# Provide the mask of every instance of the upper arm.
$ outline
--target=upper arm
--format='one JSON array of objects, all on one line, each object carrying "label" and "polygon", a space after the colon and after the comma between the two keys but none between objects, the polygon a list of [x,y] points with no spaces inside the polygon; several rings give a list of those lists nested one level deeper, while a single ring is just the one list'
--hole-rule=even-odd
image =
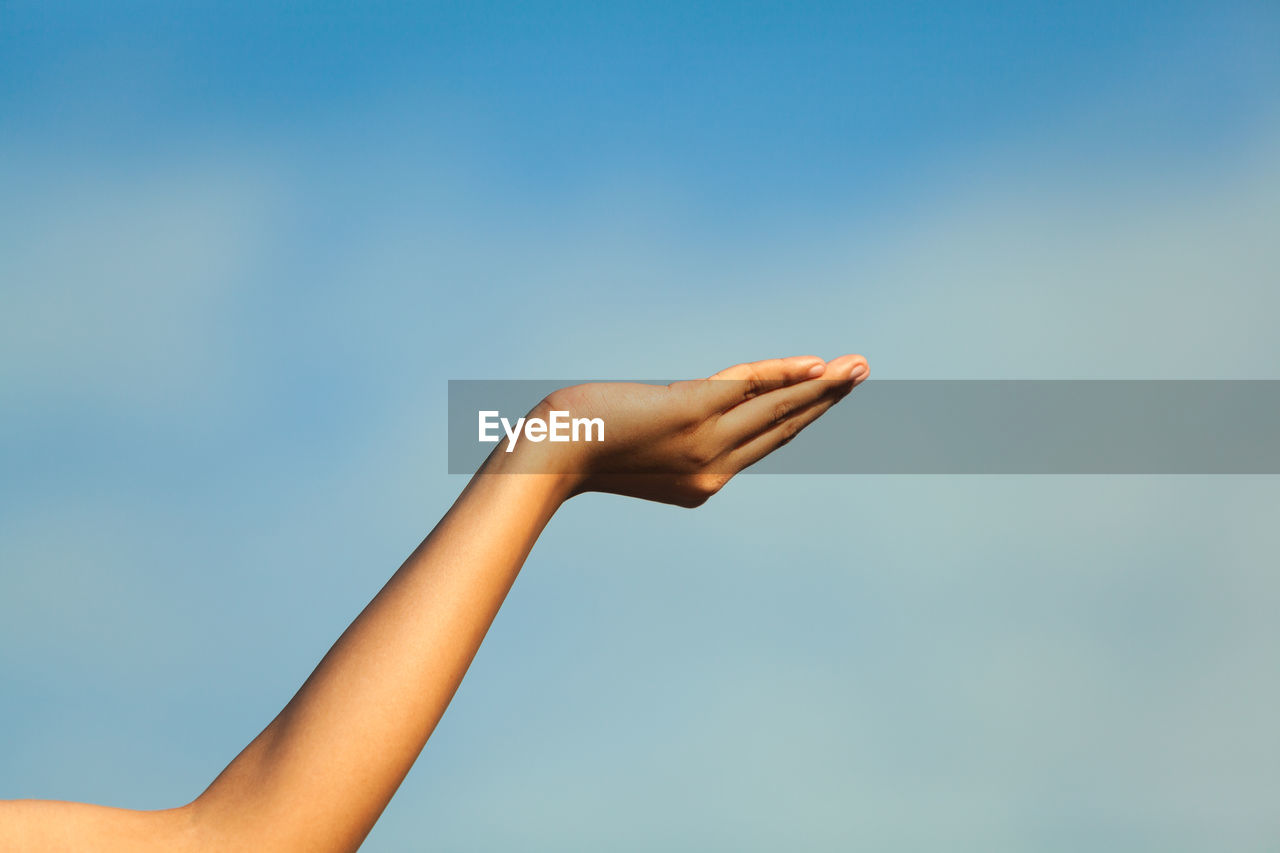
[{"label": "upper arm", "polygon": [[199,849],[190,810],[186,807],[156,811],[141,811],[69,802],[37,800],[0,801],[0,836],[5,850],[28,851],[89,851],[143,853],[166,851],[195,851]]}]

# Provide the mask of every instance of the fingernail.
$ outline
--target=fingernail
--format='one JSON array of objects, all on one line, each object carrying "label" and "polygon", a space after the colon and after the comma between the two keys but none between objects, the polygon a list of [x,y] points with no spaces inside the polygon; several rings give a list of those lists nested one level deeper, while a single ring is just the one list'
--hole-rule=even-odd
[{"label": "fingernail", "polygon": [[808,379],[816,378],[822,375],[826,369],[826,364],[821,362],[811,367],[807,375]]},{"label": "fingernail", "polygon": [[859,378],[867,373],[868,369],[866,364],[859,362],[853,368],[850,375],[851,380]]}]

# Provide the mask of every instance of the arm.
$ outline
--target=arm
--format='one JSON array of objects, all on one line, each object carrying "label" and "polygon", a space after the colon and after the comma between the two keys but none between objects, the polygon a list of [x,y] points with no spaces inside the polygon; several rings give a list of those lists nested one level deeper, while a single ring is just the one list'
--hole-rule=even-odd
[{"label": "arm", "polygon": [[735,473],[784,443],[866,377],[866,363],[859,356],[847,356],[825,364],[810,356],[737,366],[708,379],[657,386],[616,383],[584,385],[556,392],[539,406],[604,417],[609,440],[597,446],[518,443],[515,453],[494,452],[444,517],[343,634],[285,708],[192,803],[177,809],[143,812],[68,803],[25,801],[0,803],[0,837],[18,839],[18,849],[345,851],[359,847],[437,725],[536,539],[561,503],[584,491],[605,491],[687,506],[700,505]]}]

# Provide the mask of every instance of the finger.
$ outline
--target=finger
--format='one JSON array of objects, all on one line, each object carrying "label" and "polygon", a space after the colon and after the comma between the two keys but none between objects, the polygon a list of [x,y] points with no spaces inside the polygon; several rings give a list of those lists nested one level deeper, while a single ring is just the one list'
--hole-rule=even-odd
[{"label": "finger", "polygon": [[[793,439],[806,427],[824,414],[849,392],[823,397],[781,422],[724,455],[717,467],[722,467],[729,473],[736,473],[754,464]],[[868,374],[863,373],[849,385],[849,390],[865,381]]]},{"label": "finger", "polygon": [[852,389],[852,383],[868,371],[866,360],[859,355],[847,355],[829,362],[822,376],[760,394],[736,406],[721,416],[716,425],[716,434],[725,447],[735,447],[777,425],[826,395],[840,396]]},{"label": "finger", "polygon": [[797,356],[788,358],[772,359],[736,365],[721,371],[704,380],[695,380],[692,390],[706,415],[723,412],[744,401],[777,388],[797,383],[813,376],[819,376],[824,368],[823,360],[815,356]]}]

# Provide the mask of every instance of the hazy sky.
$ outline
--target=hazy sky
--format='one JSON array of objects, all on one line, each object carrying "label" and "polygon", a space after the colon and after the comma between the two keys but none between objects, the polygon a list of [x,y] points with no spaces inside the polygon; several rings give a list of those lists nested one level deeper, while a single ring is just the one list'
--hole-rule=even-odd
[{"label": "hazy sky", "polygon": [[[446,379],[702,376],[735,361],[793,353],[864,352],[876,378],[1279,378],[1280,9],[1273,4],[336,4],[14,3],[0,5],[0,793],[160,808],[190,799],[273,717],[344,627],[436,521],[465,481],[443,473]],[[365,850],[1272,850],[1280,840],[1279,482],[1273,477],[757,477],[743,477],[696,513],[595,495],[570,502],[537,547],[441,726]]]}]

